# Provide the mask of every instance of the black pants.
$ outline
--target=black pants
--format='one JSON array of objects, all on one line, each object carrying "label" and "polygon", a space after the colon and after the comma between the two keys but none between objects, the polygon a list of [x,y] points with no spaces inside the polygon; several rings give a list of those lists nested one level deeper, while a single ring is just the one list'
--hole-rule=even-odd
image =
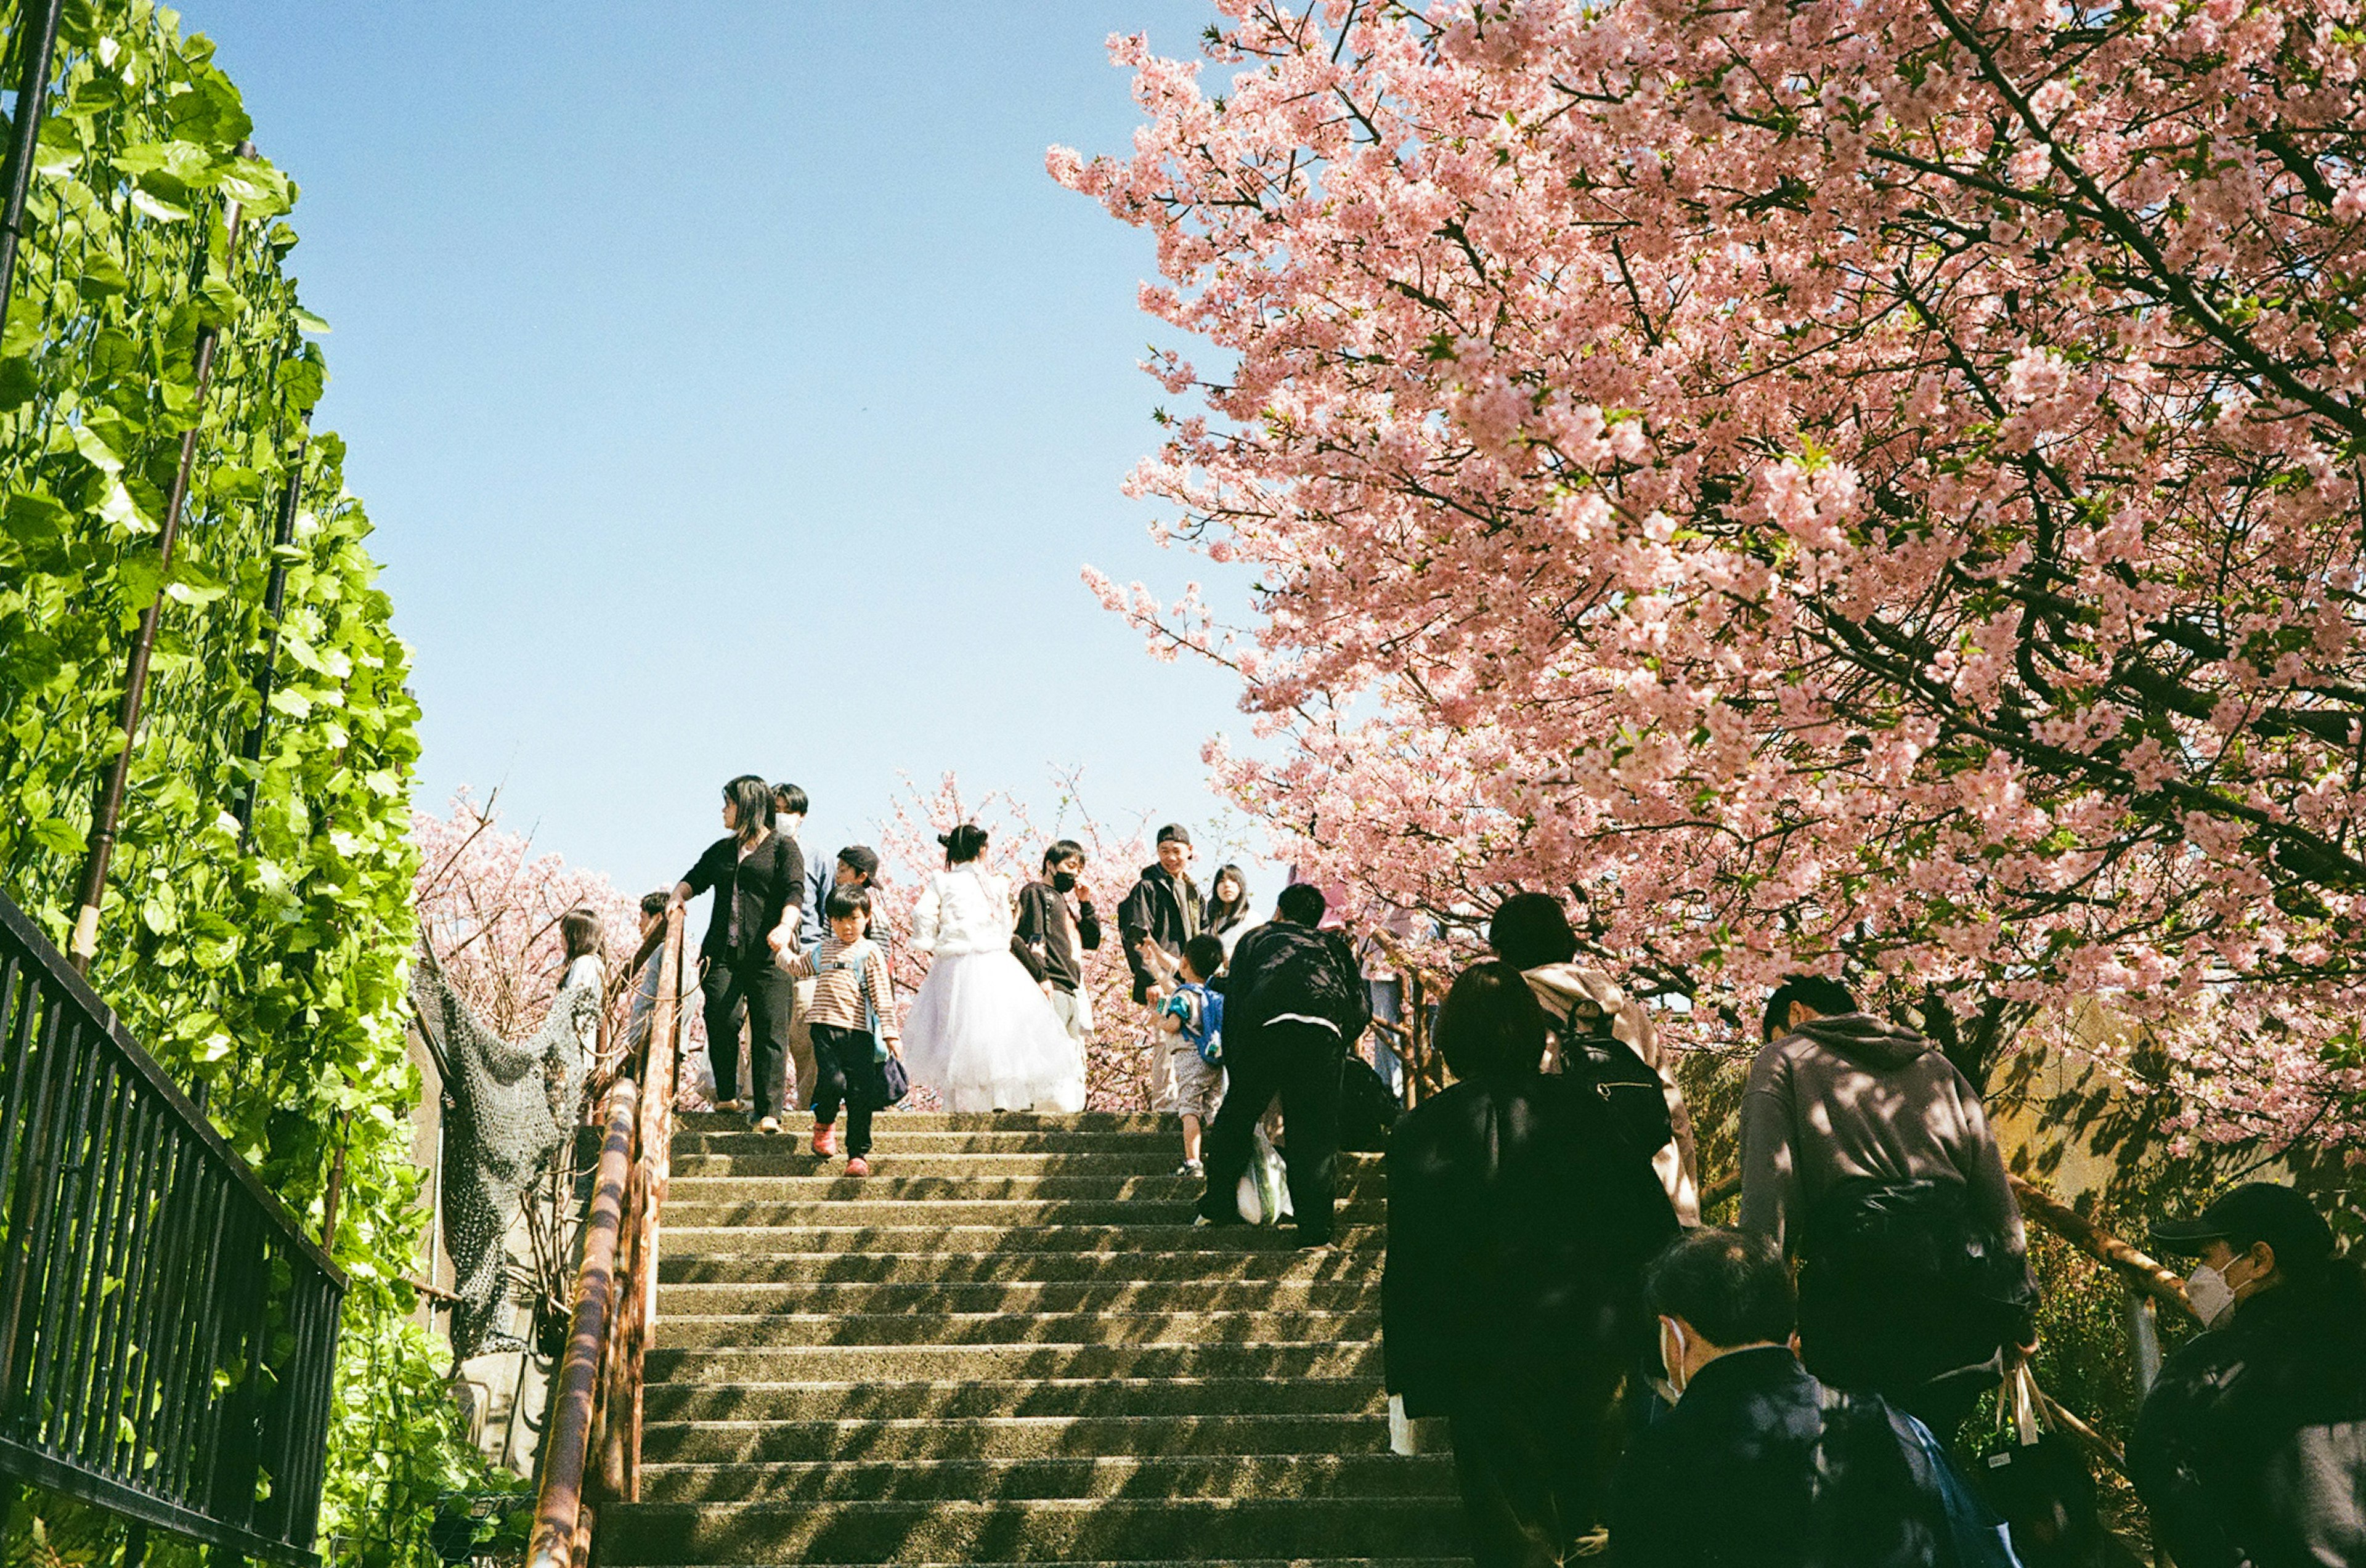
[{"label": "black pants", "polygon": [[758,1117],[781,1117],[784,1103],[794,1097],[795,1085],[783,1081],[789,1070],[788,1037],[794,1010],[794,985],[767,956],[733,964],[717,961],[711,963],[703,984],[704,1020],[718,1101],[739,1099],[740,1041],[737,1011],[744,1004],[749,1026],[749,1092]]},{"label": "black pants", "polygon": [[849,1157],[865,1156],[873,1146],[873,1117],[882,1095],[874,1036],[867,1032],[817,1023],[811,1026],[816,1065],[814,1115],[817,1124],[834,1124],[843,1106],[847,1120],[844,1151]]},{"label": "black pants", "polygon": [[1616,1373],[1591,1377],[1498,1378],[1466,1390],[1448,1412],[1455,1458],[1477,1568],[1559,1568],[1577,1540],[1592,1529],[1601,1510],[1609,1461],[1605,1432],[1617,1382]]},{"label": "black pants", "polygon": [[1343,1043],[1337,1032],[1310,1023],[1284,1022],[1227,1035],[1225,1059],[1229,1080],[1224,1099],[1205,1143],[1206,1188],[1199,1212],[1215,1224],[1240,1223],[1235,1190],[1253,1156],[1255,1126],[1278,1093],[1281,1102],[1285,1167],[1296,1227],[1302,1245],[1322,1244],[1330,1238],[1336,1180]]}]

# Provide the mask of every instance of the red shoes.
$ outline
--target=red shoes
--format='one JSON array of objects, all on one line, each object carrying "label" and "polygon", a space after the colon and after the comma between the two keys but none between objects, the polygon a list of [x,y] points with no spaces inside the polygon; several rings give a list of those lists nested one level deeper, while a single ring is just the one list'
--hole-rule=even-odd
[{"label": "red shoes", "polygon": [[816,1122],[812,1134],[812,1149],[814,1154],[820,1156],[829,1156],[836,1153],[835,1127],[833,1123]]},{"label": "red shoes", "polygon": [[871,1168],[866,1159],[858,1156],[850,1158],[845,1168],[845,1176],[851,1178],[867,1178],[871,1173]]}]

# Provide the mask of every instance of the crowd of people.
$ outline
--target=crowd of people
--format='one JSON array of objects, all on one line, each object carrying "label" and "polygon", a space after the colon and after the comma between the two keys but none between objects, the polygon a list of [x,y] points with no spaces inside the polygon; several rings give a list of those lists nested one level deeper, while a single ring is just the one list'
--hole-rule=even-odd
[{"label": "crowd of people", "polygon": [[[1389,1135],[1382,1338],[1388,1387],[1408,1417],[1444,1417],[1481,1568],[1563,1563],[1606,1521],[1612,1562],[1660,1568],[1977,1568],[2020,1562],[2010,1529],[1950,1454],[1973,1407],[2023,1371],[2035,1348],[2035,1280],[2011,1181],[1977,1087],[1921,1033],[1865,1011],[1840,980],[1799,975],[1774,991],[1741,1100],[1740,1211],[1732,1227],[1705,1226],[1693,1122],[1646,1005],[1582,956],[1563,908],[1546,894],[1513,894],[1493,913],[1489,956],[1456,977],[1435,1020],[1435,1041],[1455,1081],[1403,1115]],[[849,1175],[869,1174],[873,1116],[919,1080],[953,1110],[1081,1110],[1092,1019],[1083,965],[1106,937],[1073,840],[1046,847],[1040,876],[1017,891],[983,866],[986,833],[966,823],[941,836],[945,863],[920,891],[908,938],[930,966],[900,1032],[873,903],[880,859],[859,844],[808,878],[795,835],[805,795],[748,775],[725,786],[722,837],[671,890],[643,901],[644,932],[686,898],[716,894],[700,956],[718,1105],[777,1132],[790,1102],[811,1108],[815,1154],[834,1156],[841,1114]],[[2143,1406],[2126,1465],[2161,1545],[2184,1568],[2366,1568],[2366,1283],[2324,1219],[2293,1188],[2255,1182],[2152,1235],[2158,1250],[2199,1258],[2186,1289],[2205,1330],[2170,1358]],[[1246,1224],[1238,1188],[1263,1145],[1281,1160],[1299,1245],[1329,1245],[1346,1103],[1375,998],[1318,887],[1293,882],[1253,924],[1245,876],[1228,864],[1201,894],[1188,830],[1169,824],[1115,918],[1154,1064],[1155,1108],[1176,1119],[1205,1224]],[[571,978],[597,943],[576,921],[566,930]],[[653,964],[637,998],[636,1029],[653,993]]]}]

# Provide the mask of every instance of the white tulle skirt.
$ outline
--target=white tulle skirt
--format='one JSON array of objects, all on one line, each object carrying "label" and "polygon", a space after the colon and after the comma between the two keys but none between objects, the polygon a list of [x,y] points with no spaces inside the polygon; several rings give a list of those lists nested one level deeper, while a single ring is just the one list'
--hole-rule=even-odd
[{"label": "white tulle skirt", "polygon": [[1046,997],[1008,950],[935,957],[903,1028],[904,1059],[912,1079],[936,1089],[948,1110],[957,1111],[1014,1111],[1079,1112],[1085,1104],[1084,1064],[1079,1046],[1059,1023]]}]

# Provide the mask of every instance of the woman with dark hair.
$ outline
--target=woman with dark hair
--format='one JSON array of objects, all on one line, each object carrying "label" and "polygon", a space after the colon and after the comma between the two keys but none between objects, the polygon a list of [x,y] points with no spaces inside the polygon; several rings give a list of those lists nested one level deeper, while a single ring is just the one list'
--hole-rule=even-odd
[{"label": "woman with dark hair", "polygon": [[941,836],[947,869],[932,874],[913,912],[911,946],[932,960],[905,1028],[905,1057],[911,1077],[935,1087],[949,1111],[1035,1110],[1073,1113],[1085,1106],[1084,1064],[1042,989],[1012,952],[1015,924],[1009,879],[988,872],[981,863],[988,835],[975,824],[963,824]]},{"label": "woman with dark hair", "polygon": [[777,1133],[783,1107],[796,1096],[787,1045],[795,994],[793,982],[775,964],[779,952],[794,949],[805,892],[803,858],[794,838],[773,831],[775,807],[772,785],[758,775],[744,774],[723,785],[722,820],[727,835],[709,847],[672,892],[675,905],[713,888],[715,897],[701,954],[705,966],[704,1011],[719,1111],[748,1111],[750,1100],[740,1093],[738,1011],[744,1007],[749,1027],[749,1085],[759,1130]]},{"label": "woman with dark hair", "polygon": [[1589,1078],[1617,1106],[1631,1138],[1639,1125],[1658,1143],[1653,1163],[1683,1224],[1699,1223],[1696,1136],[1688,1108],[1660,1043],[1650,1011],[1606,971],[1578,963],[1578,943],[1560,900],[1544,893],[1513,893],[1499,905],[1488,929],[1489,944],[1498,957],[1521,972],[1544,1011],[1551,1043],[1545,1070]]},{"label": "woman with dark hair", "polygon": [[1521,972],[1500,961],[1466,969],[1451,987],[1436,1022],[1436,1042],[1459,1082],[1403,1117],[1387,1152],[1388,1252],[1383,1280],[1383,1344],[1387,1386],[1411,1416],[1447,1415],[1480,1568],[1561,1562],[1596,1520],[1606,1489],[1601,1435],[1623,1375],[1653,1344],[1640,1296],[1642,1269],[1678,1227],[1647,1153],[1621,1143],[1604,1101],[1573,1079],[1540,1073],[1547,1021]]},{"label": "woman with dark hair", "polygon": [[1250,927],[1250,892],[1244,873],[1237,864],[1227,863],[1219,869],[1211,882],[1202,926],[1203,931],[1221,940],[1228,958]]}]

